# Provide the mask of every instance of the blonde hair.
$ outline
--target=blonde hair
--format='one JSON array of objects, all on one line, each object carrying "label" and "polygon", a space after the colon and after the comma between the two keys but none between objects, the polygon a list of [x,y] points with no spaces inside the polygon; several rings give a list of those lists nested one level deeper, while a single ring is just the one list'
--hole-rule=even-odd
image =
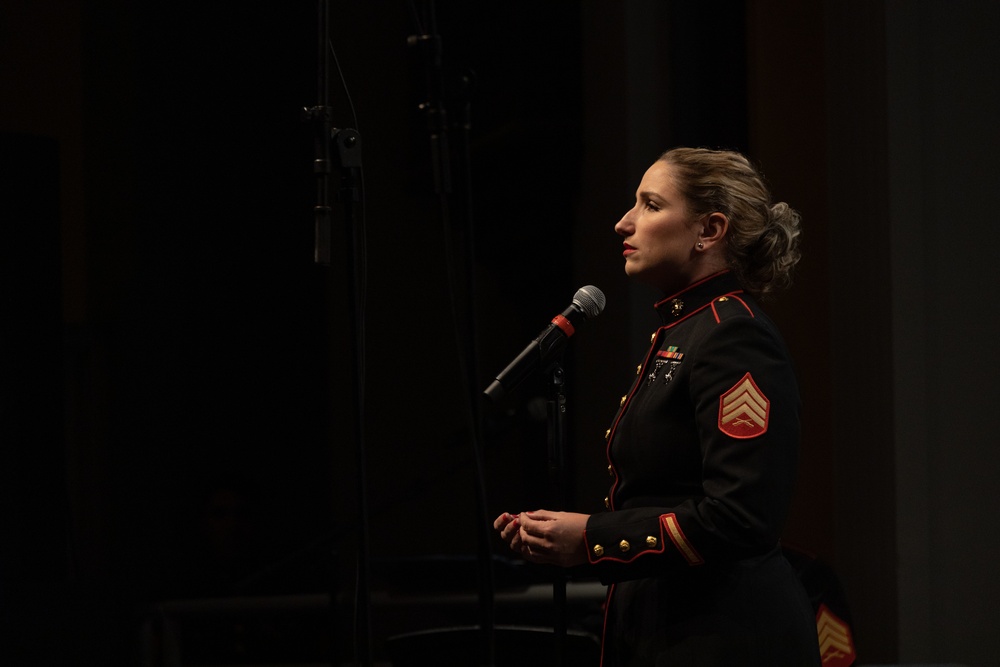
[{"label": "blonde hair", "polygon": [[801,216],[785,202],[771,203],[771,196],[762,176],[746,157],[738,152],[697,148],[676,148],[663,153],[659,159],[671,165],[678,190],[685,198],[693,213],[698,216],[720,211],[729,219],[729,229],[726,236],[726,252],[727,262],[747,291],[762,296],[791,284],[792,270],[800,258],[799,243],[801,231]]}]

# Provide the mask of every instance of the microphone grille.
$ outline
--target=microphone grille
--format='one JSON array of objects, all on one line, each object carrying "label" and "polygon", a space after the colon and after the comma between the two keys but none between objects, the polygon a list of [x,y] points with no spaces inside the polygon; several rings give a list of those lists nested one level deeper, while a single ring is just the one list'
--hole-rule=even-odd
[{"label": "microphone grille", "polygon": [[579,288],[571,301],[582,310],[587,318],[592,318],[598,316],[603,310],[606,303],[606,298],[603,292],[595,286],[590,285]]}]

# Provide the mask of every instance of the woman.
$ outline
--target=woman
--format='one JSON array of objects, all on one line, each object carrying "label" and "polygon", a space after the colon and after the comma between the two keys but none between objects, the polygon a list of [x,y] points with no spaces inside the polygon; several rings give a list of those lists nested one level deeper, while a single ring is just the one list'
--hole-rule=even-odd
[{"label": "woman", "polygon": [[680,148],[666,152],[644,174],[633,206],[614,227],[624,241],[625,274],[659,288],[666,297],[654,305],[662,321],[605,437],[611,488],[605,502],[609,511],[592,515],[544,510],[500,515],[493,524],[510,548],[532,562],[587,568],[609,586],[602,649],[602,666],[808,666],[820,664],[814,613],[778,542],[791,497],[799,438],[799,397],[791,361],[779,333],[753,298],[787,284],[798,257],[799,215],[783,203],[773,204],[760,176],[743,156],[735,152]]}]

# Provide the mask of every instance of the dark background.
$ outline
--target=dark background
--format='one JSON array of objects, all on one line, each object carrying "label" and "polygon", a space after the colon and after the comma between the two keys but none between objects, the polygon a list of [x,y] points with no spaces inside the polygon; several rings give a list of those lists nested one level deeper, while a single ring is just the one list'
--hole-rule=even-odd
[{"label": "dark background", "polygon": [[[332,3],[330,104],[335,127],[357,129],[363,139],[363,196],[350,214],[333,190],[331,264],[313,262],[314,127],[301,110],[317,103],[317,3],[21,1],[5,3],[0,14],[0,599],[7,664],[154,664],[172,649],[203,661],[347,661],[355,651],[352,600],[362,525],[371,551],[372,639],[381,660],[388,636],[473,619],[481,527],[497,513],[560,504],[599,512],[607,483],[601,437],[649,337],[652,295],[624,280],[614,226],[645,167],[670,145],[703,145],[744,150],[762,165],[775,194],[804,213],[806,253],[792,290],[768,304],[797,359],[804,402],[802,474],[785,540],[828,562],[844,583],[862,662],[988,662],[990,548],[997,541],[989,481],[998,466],[987,422],[994,391],[996,309],[977,297],[995,286],[985,212],[993,198],[997,55],[988,34],[1000,21],[993,4],[735,2],[511,3]],[[478,393],[585,283],[601,286],[609,305],[567,348],[569,476],[565,499],[553,492],[546,459],[545,378],[532,378],[504,405],[483,404]],[[520,568],[498,552],[498,584],[504,591],[547,579],[548,572]],[[436,192],[430,129],[447,132],[451,191]],[[440,35],[440,69],[406,38],[421,34]],[[545,598],[522,607],[512,620],[545,622]],[[191,614],[186,602],[236,599],[234,608]],[[467,596],[453,611],[432,602],[457,591]],[[448,114],[440,125],[419,106],[429,101]],[[355,265],[363,270],[363,300],[354,301]],[[364,239],[364,254],[351,247],[351,229]],[[593,630],[586,606],[573,621]]]}]

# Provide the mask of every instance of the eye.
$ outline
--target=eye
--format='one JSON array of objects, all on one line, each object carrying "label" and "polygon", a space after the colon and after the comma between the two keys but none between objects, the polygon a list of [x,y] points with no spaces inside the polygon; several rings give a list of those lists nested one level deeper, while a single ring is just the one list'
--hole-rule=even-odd
[{"label": "eye", "polygon": [[645,208],[652,211],[659,211],[660,207],[654,202],[650,200],[646,200],[645,204]]}]

